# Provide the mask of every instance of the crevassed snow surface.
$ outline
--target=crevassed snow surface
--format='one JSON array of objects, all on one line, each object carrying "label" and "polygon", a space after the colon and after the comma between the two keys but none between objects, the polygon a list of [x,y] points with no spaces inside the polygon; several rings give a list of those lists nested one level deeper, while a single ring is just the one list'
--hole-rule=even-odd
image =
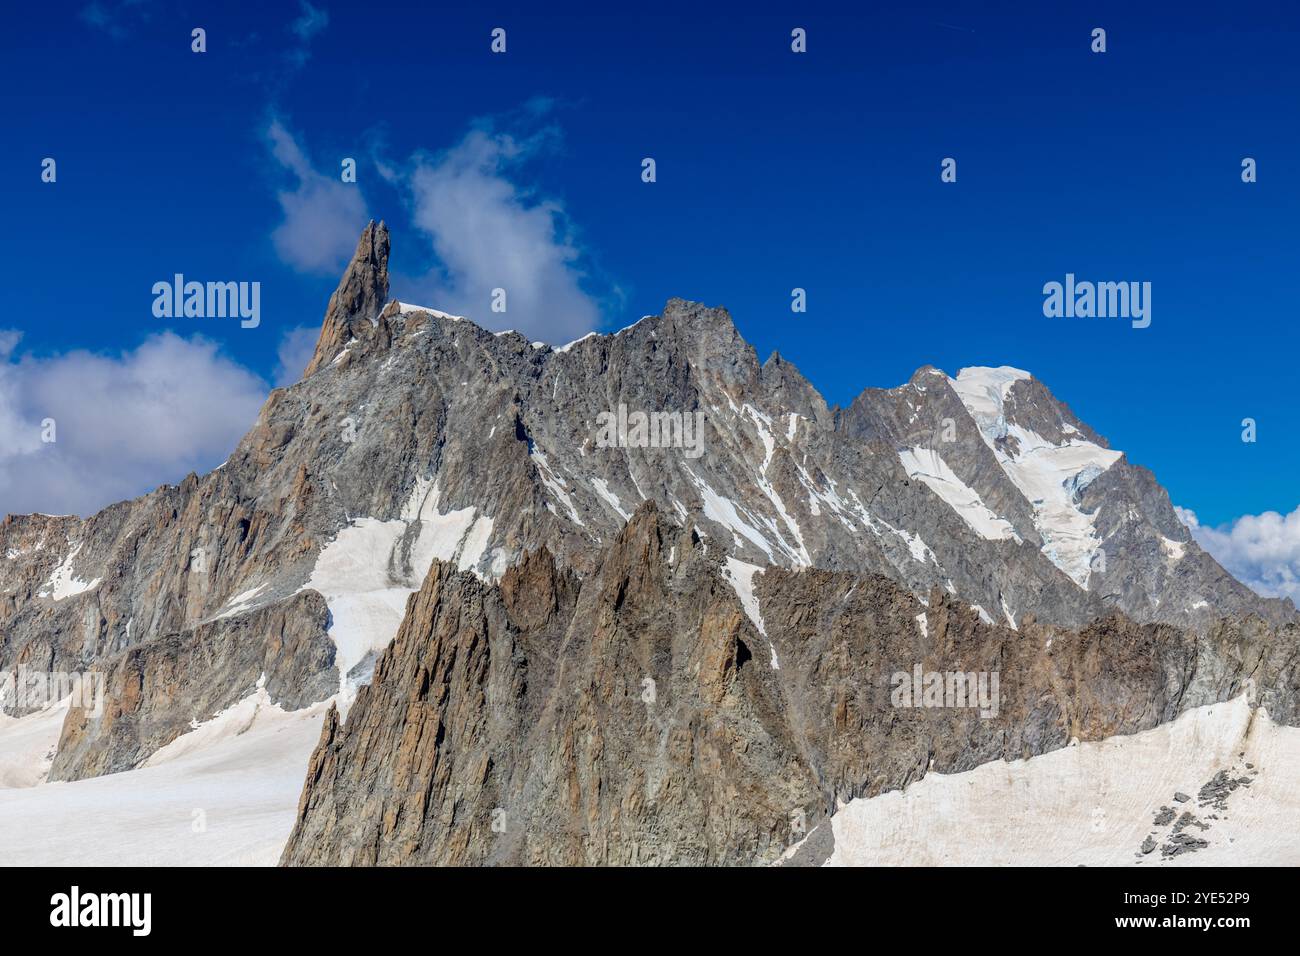
[{"label": "crevassed snow surface", "polygon": [[[128,865],[275,865],[292,828],[308,762],[318,738],[328,701],[291,713],[271,704],[260,687],[245,700],[200,725],[153,755],[142,768],[85,780],[0,789],[0,862],[7,865],[123,866]],[[0,763],[16,749],[13,725],[0,724]]]},{"label": "crevassed snow surface", "polygon": [[1095,531],[1096,515],[1081,511],[1065,483],[1091,465],[1107,469],[1123,454],[1083,441],[1072,441],[1062,446],[1052,446],[1032,432],[1013,426],[1009,431],[1020,441],[1020,454],[1015,458],[1005,458],[1002,463],[1008,475],[1034,506],[1035,526],[1044,542],[1042,550],[1056,565],[1082,587],[1087,588],[1091,560],[1101,542]]},{"label": "crevassed snow surface", "polygon": [[[930,774],[903,790],[848,802],[831,819],[836,845],[827,865],[1133,865],[1143,840],[1152,832],[1163,845],[1171,828],[1152,826],[1160,806],[1188,809],[1204,821],[1211,812],[1219,815],[1205,832],[1191,826],[1185,831],[1210,843],[1202,850],[1163,860],[1159,850],[1141,857],[1142,866],[1217,865],[1297,865],[1300,854],[1300,729],[1272,724],[1265,711],[1252,709],[1245,694],[1232,701],[1190,710],[1171,723],[1138,734],[1079,744],[1026,760],[996,761],[956,775]],[[1194,795],[1222,769],[1241,776],[1248,761],[1259,773],[1228,797],[1226,813],[1172,801],[1175,791]]]},{"label": "crevassed snow surface", "polygon": [[1005,425],[1003,414],[1006,395],[1015,382],[1033,378],[1028,372],[1007,366],[995,367],[973,367],[961,369],[956,379],[949,378],[949,384],[957,394],[984,434],[991,432],[998,434],[999,423]]},{"label": "crevassed snow surface", "polygon": [[[1017,381],[1031,377],[1025,372],[1007,367],[961,369],[956,379],[948,380],[980,428],[983,437],[1009,478],[1033,506],[1035,527],[1043,541],[1042,553],[1081,587],[1087,589],[1091,560],[1101,542],[1095,531],[1095,515],[1082,511],[1074,495],[1121,457],[1122,452],[1104,448],[1086,440],[1073,438],[1060,445],[1053,445],[1039,435],[1005,420],[1004,403],[1009,389]],[[995,442],[1002,437],[1015,438],[1019,448],[1013,455]]]},{"label": "crevassed snow surface", "polygon": [[77,578],[72,571],[73,562],[83,545],[79,543],[54,570],[38,591],[38,596],[49,597],[56,601],[76,595],[92,589],[100,584],[102,579],[98,578],[88,581]]},{"label": "crevassed snow surface", "polygon": [[908,475],[921,481],[951,507],[977,534],[988,540],[1012,539],[1018,543],[1022,540],[1009,521],[996,515],[982,500],[977,493],[963,482],[952,470],[936,450],[918,447],[899,451],[900,461]]},{"label": "crevassed snow surface", "polygon": [[[490,537],[494,519],[484,514],[476,518],[473,506],[443,514],[438,511],[440,492],[436,482],[420,481],[398,519],[383,521],[366,517],[356,519],[323,548],[308,581],[302,587],[318,590],[326,599],[332,618],[328,632],[336,645],[341,684],[341,707],[351,702],[359,682],[348,674],[372,652],[379,652],[392,640],[404,615],[407,596],[421,586],[434,558],[456,562],[459,570],[476,570]],[[418,533],[409,551],[409,573],[393,571],[404,566],[400,546],[409,527],[418,522]]]}]

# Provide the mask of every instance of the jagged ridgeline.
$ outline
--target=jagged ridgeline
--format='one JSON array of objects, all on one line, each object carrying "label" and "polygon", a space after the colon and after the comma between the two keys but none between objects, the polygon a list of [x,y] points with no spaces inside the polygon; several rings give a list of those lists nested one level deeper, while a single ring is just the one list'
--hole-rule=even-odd
[{"label": "jagged ridgeline", "polygon": [[[103,708],[70,708],[49,777],[66,781],[139,767],[152,753],[259,688],[286,710],[335,697],[286,859],[295,862],[764,862],[790,844],[792,814],[810,831],[842,799],[899,787],[935,768],[961,768],[1167,721],[1184,709],[1240,693],[1248,676],[1275,721],[1295,722],[1295,608],[1253,595],[1193,542],[1150,472],[1129,462],[1029,375],[1014,369],[919,370],[905,386],[867,390],[847,408],[831,408],[793,366],[775,354],[762,364],[723,310],[677,300],[626,329],[556,348],[388,297],[389,232],[371,222],[328,307],[316,351],[300,383],[272,392],[254,425],[221,467],[87,517],[8,516],[0,528],[0,669],[103,673]],[[1001,705],[996,716],[898,706],[895,675],[997,672]]]},{"label": "jagged ridgeline", "polygon": [[[1076,632],[1027,621],[1021,631],[984,623],[976,611],[935,587],[924,602],[883,575],[774,567],[757,576],[748,611],[728,578],[728,558],[646,501],[603,553],[596,572],[584,578],[558,565],[546,550],[532,554],[494,585],[437,561],[346,720],[331,710],[311,762],[296,825],[282,859],[288,865],[490,864],[585,865],[773,863],[813,830],[800,862],[822,862],[832,846],[822,824],[840,803],[903,787],[931,770],[952,774],[992,760],[1035,756],[1083,740],[1135,733],[1174,719],[1182,710],[1235,696],[1255,674],[1277,714],[1294,723],[1297,716],[1291,661],[1262,626],[1217,625],[1204,638],[1168,625],[1140,625],[1114,614]],[[965,698],[930,700],[931,676],[952,671],[954,664],[970,678]],[[925,696],[903,700],[916,670],[927,674]],[[992,705],[973,687],[988,673],[996,676]]]}]

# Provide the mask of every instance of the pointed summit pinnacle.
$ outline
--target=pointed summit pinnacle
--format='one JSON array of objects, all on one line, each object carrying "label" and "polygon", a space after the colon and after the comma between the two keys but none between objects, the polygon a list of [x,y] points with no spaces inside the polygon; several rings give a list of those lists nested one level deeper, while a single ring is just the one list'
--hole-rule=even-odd
[{"label": "pointed summit pinnacle", "polygon": [[355,252],[336,290],[330,298],[316,350],[304,374],[308,375],[332,361],[351,339],[366,340],[373,332],[375,321],[387,300],[388,284],[389,232],[383,221],[376,225],[372,219],[362,232]]}]

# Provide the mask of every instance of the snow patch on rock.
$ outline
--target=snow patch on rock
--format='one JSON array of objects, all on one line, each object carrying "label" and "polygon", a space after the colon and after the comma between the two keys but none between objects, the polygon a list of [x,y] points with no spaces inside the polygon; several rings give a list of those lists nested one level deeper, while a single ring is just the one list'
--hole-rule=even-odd
[{"label": "snow patch on rock", "polygon": [[624,522],[628,521],[631,516],[621,505],[620,499],[608,488],[608,484],[602,478],[594,477],[590,481],[597,494],[617,513]]},{"label": "snow patch on rock", "polygon": [[[748,618],[763,637],[767,636],[758,600],[753,590],[753,578],[755,573],[762,573],[762,569],[756,566],[728,556],[723,567],[723,575],[736,593]],[[775,645],[769,641],[771,649],[771,667],[775,670],[779,670],[779,662]]]},{"label": "snow patch on rock", "polygon": [[996,515],[982,500],[977,493],[963,482],[947,464],[938,452],[927,448],[915,447],[898,452],[904,469],[910,477],[918,479],[933,491],[955,511],[973,531],[987,540],[1002,540],[1011,539],[1018,543],[1022,540],[1009,521]]},{"label": "snow patch on rock", "polygon": [[415,313],[427,313],[437,317],[455,321],[462,321],[463,317],[450,314],[433,308],[401,302],[399,302],[399,313],[403,315]]},{"label": "snow patch on rock", "polygon": [[91,590],[101,583],[102,577],[88,581],[78,578],[73,571],[73,563],[83,544],[79,543],[54,570],[38,590],[38,596],[51,598],[56,602]]},{"label": "snow patch on rock", "polygon": [[[470,507],[443,513],[438,510],[440,491],[437,483],[427,479],[419,481],[398,519],[383,521],[368,517],[357,518],[321,550],[311,574],[302,589],[315,589],[325,597],[331,617],[328,633],[337,646],[341,704],[346,707],[365,678],[349,675],[369,654],[381,652],[394,637],[404,615],[407,597],[420,587],[435,558],[477,573],[492,532],[493,519]],[[417,531],[413,542],[408,540],[408,530],[414,526]]]},{"label": "snow patch on rock", "polygon": [[1096,514],[1083,511],[1077,500],[1084,487],[1120,459],[1122,452],[1107,449],[1087,440],[1072,438],[1058,446],[1022,426],[1007,422],[1004,408],[1006,396],[1015,382],[1029,378],[1028,373],[1008,367],[963,369],[950,383],[980,428],[981,434],[1009,478],[1033,507],[1035,527],[1043,541],[1042,552],[1080,587],[1087,590],[1092,558],[1101,543],[1095,529]]}]

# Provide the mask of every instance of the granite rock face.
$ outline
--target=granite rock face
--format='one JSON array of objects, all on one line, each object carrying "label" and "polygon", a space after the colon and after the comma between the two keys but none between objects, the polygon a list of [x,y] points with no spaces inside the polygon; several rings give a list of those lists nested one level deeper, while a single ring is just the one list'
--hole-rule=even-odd
[{"label": "granite rock face", "polygon": [[[1030,757],[1068,744],[1146,730],[1202,703],[1234,696],[1255,680],[1271,712],[1293,712],[1299,693],[1294,659],[1241,657],[1249,638],[1234,630],[1205,637],[1165,624],[1139,624],[1113,614],[1077,632],[1026,620],[1020,632],[983,622],[977,612],[935,588],[927,605],[885,576],[773,568],[754,578],[761,632],[730,582],[721,555],[647,501],[602,554],[595,573],[581,579],[541,550],[507,572],[497,588],[436,562],[344,723],[333,713],[322,732],[283,861],[287,865],[612,865],[643,864],[749,865],[775,862],[846,801],[903,787],[931,770],[952,774],[997,759]],[[899,697],[923,674],[961,675],[978,693],[968,705],[960,698]]]},{"label": "granite rock face", "polygon": [[327,608],[321,595],[309,590],[241,616],[212,621],[129,648],[105,661],[105,704],[102,715],[91,714],[88,707],[74,704],[66,721],[49,780],[72,779],[131,769],[176,737],[178,726],[187,726],[195,714],[214,714],[247,695],[249,688],[265,686],[271,698],[290,711],[328,697],[338,686],[332,667],[336,651],[326,632]]},{"label": "granite rock face", "polygon": [[588,864],[729,863],[776,857],[784,845],[788,809],[817,802],[814,780],[792,761],[795,743],[772,717],[781,710],[775,672],[761,659],[763,644],[729,587],[713,572],[698,536],[666,523],[648,503],[612,543],[595,574],[582,580],[541,550],[505,573],[498,589],[438,562],[411,603],[399,634],[376,666],[374,681],[361,691],[345,724],[329,719],[311,763],[298,824],[283,857],[287,863]]},{"label": "granite rock face", "polygon": [[376,334],[377,324],[372,321],[387,302],[388,284],[389,233],[384,222],[376,226],[372,221],[362,233],[358,246],[339,286],[329,301],[317,348],[303,375],[309,376],[322,366],[331,362],[353,341],[366,341]]},{"label": "granite rock face", "polygon": [[[293,708],[338,694],[345,710],[402,626],[405,594],[426,588],[431,566],[450,574],[445,589],[479,590],[485,608],[494,607],[546,551],[560,595],[591,594],[632,515],[648,501],[685,536],[669,566],[703,550],[727,573],[658,594],[664,624],[626,625],[625,653],[683,654],[690,633],[714,710],[730,706],[736,680],[760,688],[746,706],[779,710],[760,637],[700,615],[713,599],[736,613],[736,579],[775,589],[783,577],[891,582],[902,608],[918,600],[1010,627],[1053,627],[1080,633],[1116,612],[1143,625],[1171,625],[1187,640],[1222,640],[1225,655],[1197,664],[1188,693],[1216,695],[1244,676],[1281,667],[1294,656],[1292,605],[1256,597],[1196,546],[1150,473],[1129,463],[1026,372],[971,368],[952,377],[926,366],[898,389],[866,391],[846,409],[831,408],[795,368],[776,354],[762,363],[724,311],[677,299],[629,328],[555,348],[388,297],[388,230],[371,222],[329,304],[315,354],[301,382],[271,392],[255,423],[222,466],[86,517],[7,516],[0,525],[0,669],[103,673],[108,697],[103,715],[70,712],[52,773],[66,780],[131,768],[180,734],[265,685],[274,702]],[[833,762],[783,783],[782,812],[867,784],[856,769]],[[765,857],[782,845],[765,808],[726,811],[749,858]],[[742,789],[793,759],[783,744],[743,759]],[[515,613],[533,600],[520,597],[494,632],[487,611],[481,639],[515,640]],[[916,622],[896,615],[887,624],[915,641]],[[574,615],[558,606],[550,626],[568,632]],[[646,668],[605,676],[639,687]],[[753,657],[726,664],[733,636]],[[720,725],[677,715],[707,737]],[[548,687],[534,668],[523,697]],[[712,751],[726,755],[727,738],[707,738]],[[790,648],[790,668],[803,667],[800,647]],[[1166,713],[1164,700],[1151,698],[1146,712]],[[23,703],[5,699],[0,708],[21,714]]]}]

